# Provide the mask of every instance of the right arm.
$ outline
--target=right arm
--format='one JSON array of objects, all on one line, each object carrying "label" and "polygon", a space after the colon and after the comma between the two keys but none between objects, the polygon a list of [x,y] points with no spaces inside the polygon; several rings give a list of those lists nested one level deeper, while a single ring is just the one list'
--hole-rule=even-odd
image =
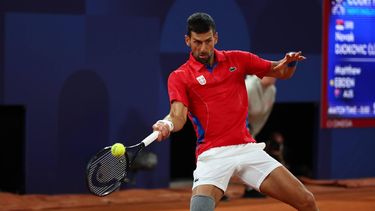
[{"label": "right arm", "polygon": [[186,123],[188,110],[186,106],[182,103],[178,101],[174,101],[171,105],[170,113],[161,121],[160,120],[156,122],[153,126],[153,130],[155,131],[159,131],[158,141],[164,140],[164,139],[168,138],[171,132],[176,132],[182,129],[185,123]]}]

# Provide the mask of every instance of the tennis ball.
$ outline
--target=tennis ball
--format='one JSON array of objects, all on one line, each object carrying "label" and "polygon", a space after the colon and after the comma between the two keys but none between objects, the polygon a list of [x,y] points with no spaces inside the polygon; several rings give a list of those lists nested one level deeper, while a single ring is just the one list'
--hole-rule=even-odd
[{"label": "tennis ball", "polygon": [[112,145],[111,150],[112,155],[116,157],[120,157],[124,155],[126,151],[126,149],[124,145],[120,143],[116,143]]}]

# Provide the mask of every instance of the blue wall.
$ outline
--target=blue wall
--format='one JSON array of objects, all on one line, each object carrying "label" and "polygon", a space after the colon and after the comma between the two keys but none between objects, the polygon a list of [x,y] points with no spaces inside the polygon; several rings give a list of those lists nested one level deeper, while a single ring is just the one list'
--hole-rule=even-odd
[{"label": "blue wall", "polygon": [[[132,145],[150,133],[153,122],[165,115],[169,108],[166,86],[166,79],[169,73],[186,59],[188,50],[183,41],[186,17],[195,11],[206,11],[216,19],[219,35],[218,49],[237,49],[248,50],[268,59],[280,59],[286,51],[302,50],[308,59],[300,65],[295,77],[287,81],[278,81],[278,102],[319,102],[321,89],[321,14],[322,4],[320,0],[254,1],[245,0],[201,1],[170,0],[166,1],[138,0],[86,0],[43,1],[31,0],[3,0],[0,4],[0,60],[0,102],[7,105],[22,104],[26,106],[26,193],[59,193],[86,192],[84,181],[84,168],[89,157],[100,148],[119,140]],[[369,151],[375,147],[373,128],[351,129],[318,130],[315,155],[316,178],[346,178],[375,176],[374,166],[366,164],[375,159],[375,155]],[[158,166],[152,172],[141,172],[137,177],[137,187],[154,188],[169,186],[169,141],[161,143],[153,144],[148,149],[158,154]]]}]

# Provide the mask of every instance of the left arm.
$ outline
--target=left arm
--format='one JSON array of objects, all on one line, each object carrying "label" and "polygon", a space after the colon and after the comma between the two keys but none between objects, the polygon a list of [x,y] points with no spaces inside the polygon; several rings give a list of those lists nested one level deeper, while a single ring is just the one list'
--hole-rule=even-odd
[{"label": "left arm", "polygon": [[299,61],[306,59],[303,55],[302,57],[302,52],[300,51],[298,52],[291,52],[286,54],[284,58],[278,61],[272,61],[271,67],[270,71],[264,76],[274,77],[280,79],[287,79],[292,77],[296,69],[296,63]]},{"label": "left arm", "polygon": [[264,89],[268,88],[270,86],[275,85],[277,79],[273,77],[263,77],[260,82],[263,88]]}]

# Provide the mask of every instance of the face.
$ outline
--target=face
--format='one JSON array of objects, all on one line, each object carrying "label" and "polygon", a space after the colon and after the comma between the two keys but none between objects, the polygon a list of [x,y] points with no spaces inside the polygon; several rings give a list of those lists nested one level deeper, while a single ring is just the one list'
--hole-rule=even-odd
[{"label": "face", "polygon": [[217,32],[213,33],[211,29],[209,32],[205,33],[198,33],[200,34],[193,32],[192,31],[190,36],[185,35],[185,41],[187,45],[191,48],[192,54],[195,58],[198,61],[204,64],[208,64],[212,65],[212,64],[214,60],[214,47],[218,40],[218,36]]}]

